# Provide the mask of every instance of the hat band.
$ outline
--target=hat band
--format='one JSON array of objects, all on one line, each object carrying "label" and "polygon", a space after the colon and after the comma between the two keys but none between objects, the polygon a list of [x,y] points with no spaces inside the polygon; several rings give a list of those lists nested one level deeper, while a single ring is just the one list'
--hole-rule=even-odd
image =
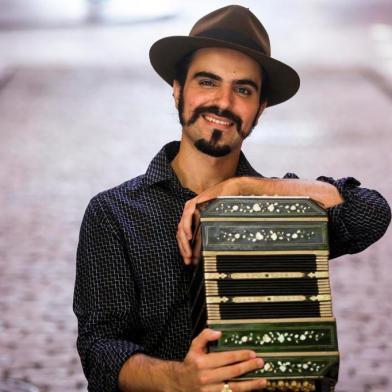
[{"label": "hat band", "polygon": [[248,37],[244,36],[237,32],[229,30],[219,29],[210,29],[198,34],[192,35],[195,37],[201,37],[206,38],[217,39],[222,41],[226,41],[230,43],[234,43],[263,53],[269,55],[265,49],[254,41]]}]

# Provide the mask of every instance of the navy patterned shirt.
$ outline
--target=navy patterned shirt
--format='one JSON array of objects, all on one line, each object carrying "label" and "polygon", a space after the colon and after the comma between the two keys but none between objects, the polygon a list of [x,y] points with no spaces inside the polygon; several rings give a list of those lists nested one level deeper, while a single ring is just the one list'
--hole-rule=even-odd
[{"label": "navy patterned shirt", "polygon": [[[191,191],[182,187],[170,164],[179,149],[179,142],[172,142],[165,146],[151,162],[146,173],[94,197],[89,203],[82,223],[77,256],[77,266],[74,299],[74,311],[78,319],[79,325],[77,345],[90,391],[118,391],[118,375],[122,365],[130,356],[138,352],[163,359],[182,360],[189,349],[191,330],[188,303],[188,286],[192,271],[182,261],[176,242],[176,232],[185,202],[196,195]],[[329,209],[329,233],[331,258],[361,251],[380,238],[384,233],[390,221],[390,210],[387,203],[378,192],[358,187],[360,183],[352,177],[337,180],[319,176],[318,180],[329,182],[337,187],[345,200],[342,204]],[[241,153],[236,176],[260,176]],[[287,174],[284,178],[298,178],[293,174]]]}]

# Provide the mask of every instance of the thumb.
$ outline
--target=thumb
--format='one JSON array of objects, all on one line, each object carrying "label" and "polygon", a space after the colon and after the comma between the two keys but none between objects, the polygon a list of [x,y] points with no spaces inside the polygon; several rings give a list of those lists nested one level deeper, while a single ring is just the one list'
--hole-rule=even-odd
[{"label": "thumb", "polygon": [[213,329],[206,328],[195,338],[193,339],[190,350],[200,352],[206,352],[206,349],[208,342],[214,341],[219,339],[221,335],[221,331],[211,330]]}]

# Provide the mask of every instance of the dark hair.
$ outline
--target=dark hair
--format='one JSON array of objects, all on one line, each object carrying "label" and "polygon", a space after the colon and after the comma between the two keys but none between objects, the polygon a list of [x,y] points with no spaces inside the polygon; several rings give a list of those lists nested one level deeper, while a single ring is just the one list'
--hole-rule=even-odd
[{"label": "dark hair", "polygon": [[[184,86],[190,65],[194,55],[195,51],[194,51],[187,54],[177,63],[175,71],[175,79],[179,84],[182,90]],[[260,68],[261,72],[262,86],[260,94],[260,104],[264,103],[268,97],[268,76],[261,66]]]},{"label": "dark hair", "polygon": [[193,58],[195,51],[192,51],[181,58],[179,62],[177,63],[175,71],[175,78],[182,88],[184,87],[185,82],[191,62]]}]

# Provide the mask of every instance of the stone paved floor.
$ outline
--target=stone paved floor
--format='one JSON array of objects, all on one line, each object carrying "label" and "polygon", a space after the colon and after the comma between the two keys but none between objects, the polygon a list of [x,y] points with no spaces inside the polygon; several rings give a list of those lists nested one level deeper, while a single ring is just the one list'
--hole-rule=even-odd
[{"label": "stone paved floor", "polygon": [[[74,277],[74,260],[80,221],[89,199],[98,192],[143,172],[151,158],[162,144],[179,136],[179,129],[169,90],[153,73],[145,57],[139,57],[157,35],[173,34],[174,27],[187,31],[191,19],[187,13],[183,19],[149,25],[139,25],[124,29],[83,29],[69,31],[70,37],[62,31],[34,31],[29,40],[42,45],[36,50],[31,48],[25,31],[0,31],[0,185],[0,380],[12,378],[32,382],[43,392],[84,391],[86,386],[75,348],[76,322],[71,309]],[[301,15],[309,20],[315,15],[312,33],[328,21],[334,21],[333,45],[339,45],[339,31],[343,42],[356,42],[355,37],[368,37],[374,61],[367,61],[351,48],[340,48],[342,58],[338,61],[332,44],[322,53],[315,52],[308,37],[303,44],[310,52],[294,53],[282,34],[277,34],[274,41],[284,41],[279,52],[289,52],[283,57],[297,67],[302,77],[302,89],[294,100],[266,112],[260,124],[246,144],[245,151],[252,164],[268,177],[292,171],[307,179],[326,174],[337,177],[352,175],[361,180],[364,186],[377,189],[392,203],[392,183],[388,177],[392,167],[390,126],[392,118],[388,64],[375,51],[379,41],[373,42],[366,33],[387,25],[385,10],[392,11],[382,0],[365,18],[358,10],[349,14],[346,8],[320,1],[311,11],[300,2],[278,1],[286,7],[283,16],[293,25],[302,23],[293,5],[302,6]],[[338,320],[339,340],[342,357],[338,392],[387,392],[392,390],[392,330],[391,326],[392,268],[390,261],[392,235],[390,229],[383,239],[362,254],[343,257],[331,262],[335,314]],[[130,49],[130,58],[123,54],[117,39],[122,34],[127,38],[144,36],[146,43]],[[104,50],[111,50],[110,41],[118,45],[115,60],[98,53],[98,41]],[[62,50],[58,58],[47,48],[47,43],[61,42]],[[276,10],[269,1],[265,6],[269,18]],[[348,16],[352,19],[344,26],[338,17]],[[320,41],[329,42],[323,34],[319,33]],[[294,12],[293,20],[287,19],[290,10]],[[276,22],[280,28],[286,24],[281,20]],[[353,50],[354,60],[346,53]],[[255,8],[257,2],[246,2]],[[92,41],[91,53],[86,49]],[[366,2],[360,2],[366,11]],[[70,44],[77,38],[77,45]]]}]

